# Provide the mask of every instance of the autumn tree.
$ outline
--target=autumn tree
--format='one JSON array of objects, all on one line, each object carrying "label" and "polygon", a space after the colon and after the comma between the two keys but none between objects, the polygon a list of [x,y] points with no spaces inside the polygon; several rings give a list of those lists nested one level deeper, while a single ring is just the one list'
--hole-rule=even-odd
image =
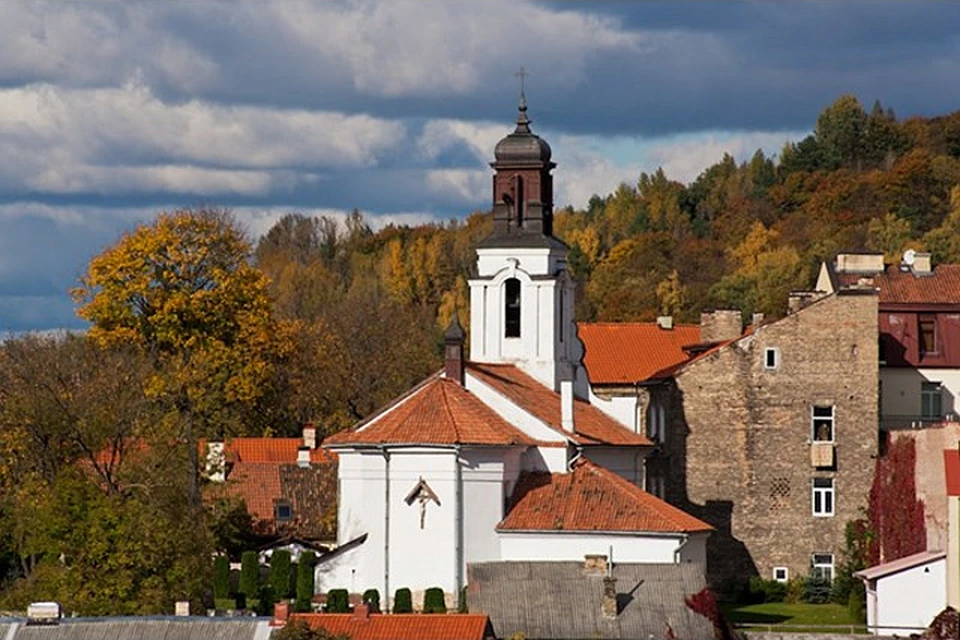
[{"label": "autumn tree", "polygon": [[198,506],[200,464],[197,445],[199,437],[222,437],[236,427],[230,410],[255,401],[272,366],[275,326],[270,309],[266,277],[250,264],[251,246],[228,213],[216,210],[182,211],[160,214],[153,223],[139,226],[92,260],[73,296],[79,305],[78,314],[91,322],[90,337],[102,345],[137,345],[152,358],[156,371],[149,388],[155,396],[168,398],[178,417],[173,438],[184,443],[188,453],[191,503]]}]

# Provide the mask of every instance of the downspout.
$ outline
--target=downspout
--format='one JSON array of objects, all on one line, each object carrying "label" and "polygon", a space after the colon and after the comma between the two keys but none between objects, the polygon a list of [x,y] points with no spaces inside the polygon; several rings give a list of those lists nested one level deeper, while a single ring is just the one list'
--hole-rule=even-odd
[{"label": "downspout", "polygon": [[463,523],[463,496],[461,455],[461,445],[457,444],[455,448],[455,484],[456,500],[455,523],[455,553],[456,563],[455,574],[458,608],[462,606],[461,600],[463,596],[464,578],[464,546]]},{"label": "downspout", "polygon": [[583,450],[583,445],[575,445],[575,453],[570,459],[567,464],[567,470],[568,472],[572,470],[574,465],[581,456],[582,458]]},{"label": "downspout", "polygon": [[389,582],[390,558],[390,453],[387,448],[381,445],[380,449],[385,461],[385,483],[384,498],[385,502],[384,533],[384,591],[383,600],[389,610],[390,597]]},{"label": "downspout", "polygon": [[680,555],[684,547],[689,541],[690,535],[688,534],[683,534],[682,538],[680,543],[674,551],[674,564],[681,564]]}]

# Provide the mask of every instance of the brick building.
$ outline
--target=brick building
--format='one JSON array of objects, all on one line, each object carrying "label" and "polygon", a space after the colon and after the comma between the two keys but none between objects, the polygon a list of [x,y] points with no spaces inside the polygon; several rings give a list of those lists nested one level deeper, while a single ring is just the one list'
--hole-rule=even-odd
[{"label": "brick building", "polygon": [[599,357],[615,338],[593,326],[581,326],[593,394],[608,400],[596,405],[611,412],[616,402],[626,406],[632,385],[638,422],[657,443],[656,453],[647,459],[645,488],[716,527],[708,543],[708,576],[717,587],[753,574],[782,580],[815,572],[832,576],[844,543],[844,527],[866,507],[877,448],[878,387],[877,294],[871,287],[853,288],[830,294],[794,295],[791,313],[781,320],[765,323],[759,317],[743,332],[739,311],[704,314],[698,333],[686,327],[669,339],[664,334],[679,329],[651,324],[633,329],[634,351],[653,354],[659,365],[652,373],[638,365],[615,381]]}]

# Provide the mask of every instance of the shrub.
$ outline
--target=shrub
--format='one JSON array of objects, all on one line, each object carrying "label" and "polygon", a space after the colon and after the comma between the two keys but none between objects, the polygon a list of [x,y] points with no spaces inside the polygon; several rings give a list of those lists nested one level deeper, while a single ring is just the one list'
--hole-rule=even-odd
[{"label": "shrub", "polygon": [[349,640],[348,636],[344,634],[334,634],[321,627],[313,628],[304,620],[294,618],[288,622],[285,626],[274,631],[271,636],[271,640]]},{"label": "shrub", "polygon": [[864,588],[862,584],[858,587],[854,586],[850,591],[847,606],[850,618],[860,623],[866,623],[866,609]]},{"label": "shrub", "polygon": [[763,579],[758,576],[751,576],[748,585],[746,597],[746,601],[750,603],[783,602],[787,594],[787,584],[773,580],[767,580]]},{"label": "shrub", "polygon": [[301,554],[299,560],[297,570],[296,597],[294,608],[296,612],[310,612],[312,609],[312,600],[314,592],[314,574],[313,570],[315,563],[315,554],[311,551],[306,551]]},{"label": "shrub", "polygon": [[803,601],[812,604],[824,604],[830,602],[832,589],[830,581],[818,576],[808,576],[804,583]]},{"label": "shrub", "polygon": [[291,560],[290,551],[279,549],[273,552],[270,561],[270,571],[269,578],[274,594],[277,599],[286,599],[290,597],[291,577]]},{"label": "shrub", "polygon": [[259,559],[256,551],[244,551],[241,557],[241,566],[239,586],[239,592],[245,595],[249,599],[256,598],[259,591]]},{"label": "shrub", "polygon": [[394,600],[393,613],[413,613],[412,600],[412,595],[409,588],[401,588],[396,590]]},{"label": "shrub", "polygon": [[375,613],[380,613],[380,595],[378,589],[367,589],[362,595],[362,602],[368,606],[370,612]]},{"label": "shrub", "polygon": [[259,588],[255,610],[256,614],[260,616],[270,616],[273,612],[273,604],[276,601],[272,585],[268,584],[264,584]]},{"label": "shrub", "polygon": [[235,597],[236,609],[239,610],[245,610],[247,607],[247,599],[244,593],[237,593]]},{"label": "shrub", "polygon": [[443,589],[439,587],[434,587],[426,589],[424,596],[424,600],[423,613],[446,613],[447,609],[445,601],[445,597]]},{"label": "shrub", "polygon": [[229,558],[225,555],[217,555],[214,561],[214,579],[213,590],[215,599],[227,599],[230,594],[230,575]]},{"label": "shrub", "polygon": [[336,589],[332,589],[328,592],[325,609],[327,613],[350,613],[349,597],[348,590],[341,588]]},{"label": "shrub", "polygon": [[797,577],[789,580],[786,585],[786,592],[784,601],[791,604],[798,604],[804,602],[805,585],[806,581],[803,577]]}]

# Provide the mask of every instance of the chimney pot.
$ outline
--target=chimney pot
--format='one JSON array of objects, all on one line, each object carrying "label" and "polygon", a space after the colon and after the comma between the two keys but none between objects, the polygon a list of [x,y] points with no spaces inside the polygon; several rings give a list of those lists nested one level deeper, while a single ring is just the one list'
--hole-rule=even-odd
[{"label": "chimney pot", "polygon": [[370,612],[368,604],[356,604],[353,608],[353,618],[355,621],[368,622],[370,618]]},{"label": "chimney pot", "polygon": [[309,467],[311,463],[311,449],[304,446],[298,447],[297,463],[299,467],[304,468]]},{"label": "chimney pot", "polygon": [[742,313],[738,310],[717,310],[715,311],[702,313],[700,323],[700,341],[704,343],[711,343],[737,339],[741,337],[743,328]]},{"label": "chimney pot", "polygon": [[317,448],[317,429],[311,422],[304,425],[302,430],[303,446],[312,450]]},{"label": "chimney pot", "polygon": [[608,569],[608,556],[600,554],[588,554],[584,556],[583,574],[589,576],[606,576]]},{"label": "chimney pot", "polygon": [[289,617],[289,609],[290,605],[289,602],[282,601],[275,604],[274,615],[272,623],[272,626],[277,626],[281,627],[285,625]]},{"label": "chimney pot", "polygon": [[444,334],[445,350],[445,360],[444,373],[446,378],[453,380],[463,387],[464,381],[464,351],[465,333],[459,322],[458,315],[455,310],[450,324]]},{"label": "chimney pot", "polygon": [[616,578],[608,577],[603,577],[603,595],[601,609],[603,617],[608,618],[616,618],[619,612],[618,602],[617,601]]},{"label": "chimney pot", "polygon": [[667,330],[673,330],[673,317],[669,315],[663,316],[658,316],[657,320],[657,324],[660,329]]},{"label": "chimney pot", "polygon": [[189,601],[177,601],[175,604],[175,616],[180,617],[185,617],[190,616],[190,605]]}]

